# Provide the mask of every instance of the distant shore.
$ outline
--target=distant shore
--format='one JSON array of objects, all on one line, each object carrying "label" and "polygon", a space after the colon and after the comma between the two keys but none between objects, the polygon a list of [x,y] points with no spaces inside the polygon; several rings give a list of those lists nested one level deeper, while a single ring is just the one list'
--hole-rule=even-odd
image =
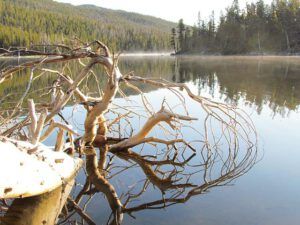
[{"label": "distant shore", "polygon": [[131,52],[133,53],[127,52],[129,53],[122,53],[121,56],[134,56],[132,57],[141,56],[168,56],[172,55],[172,52]]},{"label": "distant shore", "polygon": [[262,56],[298,56],[298,57],[300,56],[300,52],[298,53],[292,53],[294,54],[286,53],[257,53],[255,52],[243,54],[229,54],[213,53],[209,53],[193,52],[173,53],[175,52],[171,53],[172,56],[224,56],[222,57],[227,56]]},{"label": "distant shore", "polygon": [[[171,56],[172,53],[170,52],[131,52],[133,53],[127,52],[129,53],[123,53],[119,56],[124,57],[137,57],[152,56],[156,56],[154,57],[161,56]],[[3,59],[22,59],[39,58],[44,56],[36,55],[27,55],[21,56],[15,55],[13,56],[0,56],[0,60]],[[50,55],[49,57],[51,57]]]},{"label": "distant shore", "polygon": [[[256,54],[235,55],[231,55],[211,54],[203,54],[191,53],[193,54],[186,53],[180,54],[176,54],[169,52],[163,52],[153,53],[141,52],[137,53],[131,52],[133,53],[123,53],[119,56],[122,57],[162,57],[160,56],[167,57],[169,56],[174,57],[190,57],[221,58],[247,58],[251,59],[258,58],[270,58],[268,59],[275,58],[283,58],[281,57],[287,58],[291,58],[300,59],[300,54],[289,54],[291,55],[283,54],[260,54],[254,55]],[[27,59],[35,59],[43,57],[41,56],[34,55],[28,56],[0,56],[0,60],[8,60]]]}]

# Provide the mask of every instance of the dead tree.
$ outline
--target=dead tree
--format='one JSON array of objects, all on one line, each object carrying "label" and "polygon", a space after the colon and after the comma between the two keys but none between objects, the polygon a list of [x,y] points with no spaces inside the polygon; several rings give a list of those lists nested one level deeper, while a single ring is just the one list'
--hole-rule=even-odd
[{"label": "dead tree", "polygon": [[[48,46],[49,52],[38,51],[39,46],[35,46],[30,50],[22,49],[22,53],[39,56],[39,58],[27,61],[20,65],[6,68],[0,72],[0,85],[12,78],[17,72],[28,69],[33,73],[28,83],[34,82],[35,77],[48,75],[53,77],[53,82],[51,87],[44,91],[50,101],[38,102],[35,106],[33,100],[28,100],[28,110],[24,110],[23,102],[28,92],[11,108],[1,110],[0,119],[0,132],[3,137],[30,142],[34,146],[44,141],[54,130],[58,130],[55,151],[66,151],[74,157],[85,157],[85,167],[87,174],[86,182],[77,196],[73,199],[69,198],[66,209],[68,213],[61,219],[60,224],[66,223],[75,210],[89,224],[97,224],[80,208],[81,200],[84,195],[104,194],[112,211],[112,216],[109,220],[109,224],[121,224],[125,213],[130,215],[134,212],[146,209],[158,209],[178,203],[184,203],[192,197],[206,192],[213,187],[225,185],[247,172],[255,164],[257,156],[257,142],[255,128],[248,115],[240,109],[234,106],[216,102],[210,99],[195,95],[186,84],[175,83],[162,79],[146,78],[137,76],[132,72],[123,75],[118,68],[119,55],[112,54],[106,45],[99,41],[94,41],[88,44],[76,41],[72,46],[60,45]],[[140,83],[166,89],[177,99],[185,110],[185,113],[179,113],[169,105],[166,100],[162,101],[160,109],[154,111],[142,90],[138,87]],[[140,168],[145,177],[142,185],[135,185],[120,197],[111,183],[111,179],[134,167]],[[84,135],[75,138],[76,133],[61,114],[62,109],[68,104],[72,106],[82,105],[87,112],[84,124]],[[117,95],[126,98],[120,86],[122,84],[140,94],[144,114],[139,114],[125,107],[115,105],[114,100]],[[86,94],[82,89],[82,82],[92,76],[96,82],[103,79],[106,83],[98,96]],[[144,124],[139,130],[133,129],[131,133],[120,134],[121,131],[113,128],[123,123],[127,123],[129,127],[132,115],[144,118]],[[161,192],[162,198],[136,205],[133,200],[142,196],[152,185]],[[189,109],[184,106],[187,99],[192,100],[206,114],[202,122],[189,115]],[[189,140],[181,133],[181,129],[192,128],[194,123],[198,123],[199,138],[195,140]],[[83,67],[78,74],[68,74],[68,65],[69,61],[76,61]],[[138,150],[140,146],[149,145],[153,147],[153,154],[144,154]],[[159,137],[153,136],[153,130],[158,128],[165,131],[167,137]],[[63,69],[59,71],[46,66],[55,63],[63,63]],[[105,75],[97,74],[92,69],[97,65],[104,67]],[[115,119],[107,120],[107,112],[115,113]],[[6,50],[2,56],[15,55],[15,51]],[[119,165],[114,161],[115,157],[123,161],[126,165]],[[68,137],[68,141],[63,138],[65,133]],[[1,100],[5,102],[5,96],[1,96]],[[62,121],[56,121],[59,116]]]}]

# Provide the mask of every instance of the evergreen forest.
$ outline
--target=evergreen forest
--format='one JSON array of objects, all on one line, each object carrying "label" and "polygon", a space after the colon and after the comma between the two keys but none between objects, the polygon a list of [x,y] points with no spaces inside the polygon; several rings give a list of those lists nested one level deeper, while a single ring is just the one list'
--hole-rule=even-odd
[{"label": "evergreen forest", "polygon": [[210,54],[233,55],[254,54],[252,55],[267,54],[280,54],[287,55],[300,53],[300,0],[275,0],[270,4],[265,4],[263,0],[260,0],[255,3],[248,3],[244,9],[240,8],[238,0],[234,0],[231,6],[226,9],[225,13],[221,13],[220,18],[215,20],[215,14],[213,11],[208,20],[203,20],[199,12],[197,23],[192,27],[185,25],[182,19],[178,23],[177,27],[172,28],[171,37],[171,44],[174,50],[178,54]]},{"label": "evergreen forest", "polygon": [[158,18],[117,10],[111,10],[90,5],[74,6],[70,4],[59,3],[51,0],[0,0],[0,47],[5,48],[23,46],[27,47],[33,44],[49,44],[66,42],[66,40],[76,37],[84,41],[91,41],[97,39],[109,44],[110,48],[120,51],[153,51],[170,49],[169,38],[169,32],[175,24]]}]

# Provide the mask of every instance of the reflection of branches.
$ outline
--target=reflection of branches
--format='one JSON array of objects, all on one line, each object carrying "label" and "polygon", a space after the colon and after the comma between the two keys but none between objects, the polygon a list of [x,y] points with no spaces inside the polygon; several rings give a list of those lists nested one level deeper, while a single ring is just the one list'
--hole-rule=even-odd
[{"label": "reflection of branches", "polygon": [[[35,143],[44,141],[54,130],[58,129],[56,150],[66,150],[66,146],[77,149],[80,154],[86,155],[86,168],[87,178],[85,184],[73,199],[69,198],[68,214],[63,221],[67,222],[75,210],[82,218],[90,224],[94,223],[81,206],[84,195],[93,195],[100,192],[104,194],[112,211],[113,216],[110,220],[110,224],[121,224],[124,212],[130,214],[145,209],[157,209],[188,201],[191,197],[204,193],[213,187],[226,185],[251,169],[256,161],[257,152],[255,128],[247,114],[238,108],[195,95],[186,84],[180,84],[161,79],[137,77],[131,73],[123,75],[118,69],[118,57],[114,56],[104,44],[97,40],[87,45],[72,47],[56,45],[52,47],[63,48],[61,55],[58,51],[48,53],[36,52],[34,54],[45,56],[45,58],[27,62],[19,66],[2,70],[0,76],[0,83],[6,81],[12,74],[25,68],[33,68],[37,71],[53,76],[54,81],[50,92],[51,96],[51,103],[35,105],[30,100],[29,115],[25,120],[13,123],[18,117],[10,118],[11,126],[5,130],[1,129],[2,135],[20,137],[22,132],[26,134],[30,131],[28,140]],[[67,123],[65,118],[60,122],[55,118],[72,98],[82,105],[87,112],[84,124],[84,133],[82,138],[76,140],[73,146],[73,135],[77,135]],[[175,97],[183,108],[184,114],[180,114],[164,99],[160,110],[156,112],[147,97],[137,84],[146,84],[169,90]],[[93,97],[85,94],[81,87],[82,83],[96,64],[102,65],[106,73],[106,83],[100,96]],[[119,87],[122,82],[130,88],[138,92],[141,96],[141,112],[122,106],[118,106],[113,102],[118,92],[124,97]],[[113,179],[138,168],[142,172],[145,178],[141,186],[141,181],[135,182],[133,186],[119,196],[113,183]],[[55,70],[43,67],[49,63],[60,62],[83,58],[88,59],[88,64],[78,63],[83,67],[80,73],[72,76],[65,70]],[[150,183],[159,190],[163,198],[135,205],[135,199],[144,196],[151,187]],[[191,117],[188,113],[189,109],[186,104],[190,100],[196,103],[199,111],[204,115],[201,128],[192,126],[198,123],[197,118]],[[134,130],[131,124],[134,116],[146,121],[139,131]],[[192,141],[184,135],[186,129],[195,130],[201,134],[196,140]],[[43,120],[37,131],[38,123],[37,112],[41,112],[40,116]],[[65,131],[68,135],[69,145],[64,140],[63,135]],[[107,112],[113,112],[114,118],[108,120]],[[153,135],[157,130],[165,135]],[[130,132],[125,128],[121,129],[126,123]],[[14,54],[8,50],[5,54]],[[145,146],[152,146],[150,150]],[[126,99],[131,104],[136,104]]]}]

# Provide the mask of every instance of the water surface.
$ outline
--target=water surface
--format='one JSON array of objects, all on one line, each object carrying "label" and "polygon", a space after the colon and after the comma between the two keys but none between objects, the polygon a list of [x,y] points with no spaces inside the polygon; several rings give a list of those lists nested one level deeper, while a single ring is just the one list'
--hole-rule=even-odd
[{"label": "water surface", "polygon": [[[164,77],[172,81],[189,83],[201,95],[208,96],[218,101],[222,101],[232,104],[236,104],[250,114],[253,121],[256,126],[259,137],[260,151],[264,153],[261,161],[245,175],[236,180],[234,186],[213,189],[208,193],[192,199],[183,205],[176,205],[166,210],[142,212],[137,216],[137,220],[128,220],[127,224],[188,224],[218,225],[289,225],[297,224],[300,219],[300,131],[300,117],[298,108],[300,103],[300,57],[291,58],[285,57],[184,57],[182,58],[150,58],[123,60],[127,66],[146,63],[145,70],[138,73]],[[160,89],[149,93],[149,95],[160,95]],[[153,71],[153,68],[162,68],[158,71]]]},{"label": "water surface", "polygon": [[[194,92],[218,101],[236,105],[243,109],[250,115],[258,131],[260,161],[246,174],[235,180],[234,185],[215,188],[208,193],[199,195],[182,204],[177,204],[165,209],[155,210],[146,210],[135,213],[136,219],[126,216],[122,224],[178,224],[225,225],[295,225],[300,221],[300,118],[299,114],[300,94],[300,57],[182,57],[153,56],[149,57],[121,57],[120,62],[120,68],[123,73],[133,71],[137,75],[145,77],[160,77],[168,80],[187,84]],[[92,218],[100,224],[106,224],[110,211],[105,200],[100,195],[89,204],[87,211]],[[161,89],[154,88],[148,85],[139,85],[139,88],[145,92],[153,107],[159,109],[162,99],[167,98],[173,104],[169,93]],[[143,175],[137,171],[117,178],[113,181],[120,194],[131,184],[128,180],[134,179],[139,180]],[[26,76],[22,76],[12,87],[1,86],[0,93],[10,93],[15,90],[14,96],[9,97],[2,103],[6,108],[16,95],[17,91],[24,89],[26,82]],[[78,130],[82,129],[85,112],[79,107],[75,113],[76,123]],[[45,77],[31,87],[35,90],[50,85],[52,81],[50,77]],[[140,98],[137,93],[124,87],[122,89],[129,99],[139,102]],[[186,107],[191,110],[191,114],[198,112],[189,100]],[[155,198],[156,192],[150,191],[142,200]],[[87,83],[91,92],[98,92],[95,83]],[[71,108],[67,107],[63,113],[67,116],[71,114]],[[120,104],[127,104],[124,100],[119,98],[115,101]],[[78,179],[79,184],[84,181],[82,173]],[[134,126],[139,126],[141,121],[133,121]],[[189,138],[196,134],[186,133]],[[53,139],[47,142],[53,145]]]}]

